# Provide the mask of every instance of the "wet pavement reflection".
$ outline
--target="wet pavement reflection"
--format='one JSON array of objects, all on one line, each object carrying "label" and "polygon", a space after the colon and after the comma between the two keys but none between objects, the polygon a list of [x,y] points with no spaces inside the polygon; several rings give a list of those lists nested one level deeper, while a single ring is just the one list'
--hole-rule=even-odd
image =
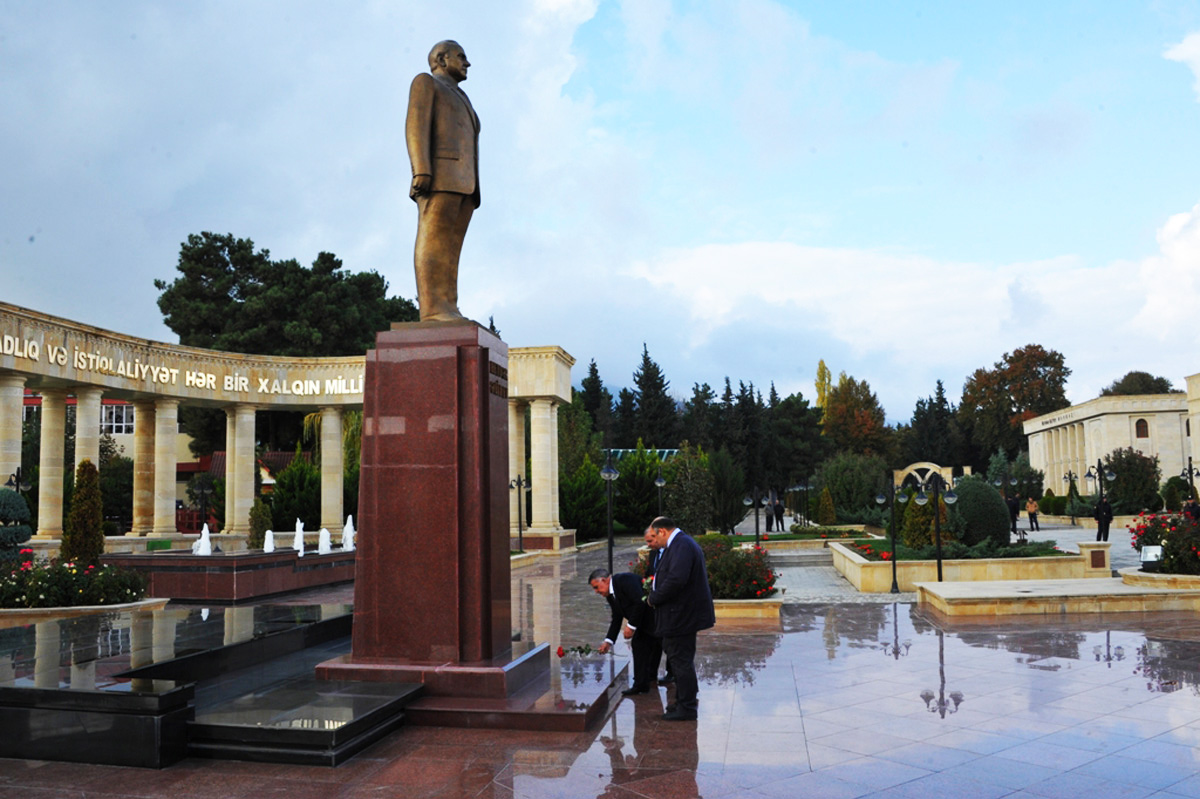
[{"label": "wet pavement reflection", "polygon": [[[361,797],[892,797],[1165,797],[1200,795],[1200,613],[1171,613],[1007,619],[1000,622],[936,623],[910,603],[850,604],[786,604],[781,625],[723,624],[699,637],[697,660],[700,688],[699,722],[675,723],[661,720],[669,689],[621,700],[596,730],[574,734],[407,727],[391,735],[340,768],[330,769],[189,759],[162,772],[34,761],[0,761],[0,797],[84,796]],[[605,557],[598,551],[514,571],[512,615],[523,639],[568,646],[599,643],[607,624],[608,609],[583,580]],[[584,659],[563,669],[563,681],[593,679],[594,662]]]}]

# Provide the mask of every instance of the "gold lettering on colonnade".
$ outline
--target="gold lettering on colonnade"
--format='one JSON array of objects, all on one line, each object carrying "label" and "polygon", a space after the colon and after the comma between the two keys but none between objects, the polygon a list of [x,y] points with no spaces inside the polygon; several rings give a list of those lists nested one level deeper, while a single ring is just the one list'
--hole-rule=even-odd
[{"label": "gold lettering on colonnade", "polygon": [[174,398],[186,403],[214,406],[250,402],[265,410],[274,408],[356,407],[362,403],[364,356],[312,358],[246,355],[154,342],[84,325],[0,302],[0,370],[27,375],[29,388],[87,385],[103,388],[106,396],[127,399],[153,397]]},{"label": "gold lettering on colonnade", "polygon": [[229,416],[226,467],[226,533],[246,533],[254,488],[254,423],[257,410],[319,410],[329,429],[322,442],[334,455],[326,458],[331,465],[322,469],[321,522],[334,535],[341,534],[342,476],[339,445],[342,412],[362,406],[365,357],[303,358],[238,354],[155,342],[96,328],[0,302],[0,482],[20,465],[23,394],[27,388],[41,395],[43,415],[39,491],[40,516],[36,539],[57,539],[61,533],[65,397],[74,394],[80,412],[89,420],[89,430],[77,437],[77,457],[96,456],[101,397],[131,401],[137,409],[134,454],[133,535],[166,536],[176,532],[178,408],[189,404],[223,408]]}]

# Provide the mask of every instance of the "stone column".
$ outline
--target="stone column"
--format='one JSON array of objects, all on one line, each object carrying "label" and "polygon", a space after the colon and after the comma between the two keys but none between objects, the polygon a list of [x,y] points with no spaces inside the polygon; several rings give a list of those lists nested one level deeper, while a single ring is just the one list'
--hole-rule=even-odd
[{"label": "stone column", "polygon": [[[21,464],[23,417],[25,377],[14,374],[0,374],[0,484],[5,483]],[[29,476],[24,476],[27,482]]]},{"label": "stone column", "polygon": [[224,611],[224,638],[223,643],[227,646],[250,640],[254,637],[254,626],[255,606],[251,605],[226,607]]},{"label": "stone column", "polygon": [[[252,405],[238,405],[235,410],[235,448],[236,458],[232,465],[233,482],[235,486],[236,498],[233,509],[233,517],[225,519],[227,532],[243,534],[249,533],[249,515],[254,499],[255,472],[257,468],[255,452],[255,421],[256,407]],[[227,476],[230,472],[230,464],[227,456]]]},{"label": "stone column", "polygon": [[1046,485],[1054,489],[1056,495],[1059,493],[1056,487],[1061,479],[1063,472],[1058,469],[1057,440],[1053,429],[1046,433],[1047,447],[1047,463],[1045,471],[1046,481]]},{"label": "stone column", "polygon": [[1079,477],[1079,484],[1082,494],[1087,490],[1082,483],[1082,476],[1084,471],[1079,468],[1080,459],[1078,456],[1076,444],[1076,425],[1071,424],[1066,427],[1066,446],[1067,456],[1071,471],[1074,471]]},{"label": "stone column", "polygon": [[34,685],[36,688],[51,689],[60,689],[61,647],[61,633],[58,620],[35,623]]},{"label": "stone column", "polygon": [[89,459],[98,470],[100,465],[99,456],[102,389],[94,387],[79,387],[75,389],[76,403],[75,450],[74,469],[85,459]]},{"label": "stone column", "polygon": [[336,407],[326,407],[321,410],[321,430],[320,453],[321,475],[321,527],[328,529],[335,540],[341,534],[344,520],[343,509],[343,461],[342,438],[342,410]]},{"label": "stone column", "polygon": [[225,407],[226,419],[225,454],[225,513],[223,533],[231,533],[234,519],[236,518],[237,496],[233,467],[236,460],[236,406]]},{"label": "stone column", "polygon": [[[519,475],[526,479],[525,425],[525,419],[524,404],[514,399],[508,399],[509,436],[508,449],[508,480],[511,481]],[[518,502],[522,500],[523,490],[516,492],[516,499],[511,498],[514,493],[510,491],[509,513],[510,519],[509,526],[514,532],[518,526]]]},{"label": "stone column", "polygon": [[551,479],[550,496],[550,524],[555,529],[561,529],[559,514],[559,462],[558,409],[558,403],[552,403],[550,411],[550,430],[551,456],[548,466],[548,475]]},{"label": "stone column", "polygon": [[[153,612],[152,632],[151,663],[158,663],[175,658],[176,654],[176,629],[181,611],[162,609]],[[187,611],[182,611],[183,617],[186,618]]]},{"label": "stone column", "polygon": [[41,423],[39,483],[38,528],[35,538],[44,540],[61,538],[63,519],[63,498],[65,439],[65,391],[46,389],[41,391]]},{"label": "stone column", "polygon": [[1079,461],[1080,469],[1080,474],[1087,474],[1087,460],[1086,441],[1084,435],[1084,426],[1081,421],[1075,428],[1075,460]]},{"label": "stone column", "polygon": [[[130,665],[133,670],[153,663],[152,651],[153,643],[153,611],[135,611],[131,614],[130,627]],[[153,687],[153,680],[144,677],[131,679],[131,689],[135,691],[151,691]],[[140,418],[135,410],[135,435]]]},{"label": "stone column", "polygon": [[554,479],[552,473],[555,469],[552,461],[554,452],[553,403],[546,399],[533,399],[530,404],[531,441],[530,439],[532,483],[532,506],[529,526],[544,529],[553,529],[554,524],[551,492],[554,486]]},{"label": "stone column", "polygon": [[158,537],[173,535],[177,532],[176,521],[176,482],[177,460],[176,450],[178,427],[178,400],[160,399],[155,402],[154,453],[153,527],[151,535]]},{"label": "stone column", "polygon": [[153,531],[154,521],[155,461],[155,426],[156,422],[155,405],[150,401],[134,401],[134,479],[132,528],[129,534],[136,536],[147,536]]}]

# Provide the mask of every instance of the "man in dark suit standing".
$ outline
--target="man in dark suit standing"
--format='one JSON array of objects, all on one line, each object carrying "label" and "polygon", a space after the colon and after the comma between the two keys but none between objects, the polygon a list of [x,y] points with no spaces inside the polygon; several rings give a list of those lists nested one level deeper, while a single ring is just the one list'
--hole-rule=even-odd
[{"label": "man in dark suit standing", "polygon": [[649,684],[656,676],[657,662],[651,662],[652,651],[656,648],[656,640],[653,635],[654,615],[645,602],[641,579],[633,573],[610,574],[605,568],[598,568],[589,575],[589,584],[596,593],[604,597],[612,609],[612,619],[604,641],[599,648],[600,653],[607,653],[612,647],[621,631],[623,619],[627,622],[625,637],[630,639],[630,645],[633,655],[633,685],[622,692],[625,696],[646,693],[650,690]]},{"label": "man in dark suit standing", "polygon": [[[652,530],[648,529],[644,532],[644,542],[650,550],[645,572],[646,578],[652,578],[656,571],[660,560],[663,553]],[[655,630],[655,635],[650,653],[650,661],[652,665],[652,674],[657,675],[658,667],[663,655],[661,638]],[[657,677],[657,681],[660,686],[664,686],[676,681],[668,664],[666,671],[661,677]]]},{"label": "man in dark suit standing", "polygon": [[459,44],[448,39],[435,45],[429,54],[430,73],[417,74],[411,85],[406,120],[406,141],[413,174],[409,195],[418,205],[419,213],[414,258],[420,321],[448,321],[463,318],[457,306],[457,280],[460,255],[466,231],[474,211],[480,204],[478,169],[478,150],[479,120],[467,96],[458,85],[466,79],[470,64]]},{"label": "man in dark suit standing", "polygon": [[663,551],[647,601],[655,611],[656,628],[668,659],[669,668],[676,678],[676,700],[663,716],[663,720],[680,721],[696,720],[698,707],[698,684],[694,662],[697,632],[715,626],[715,613],[707,576],[704,554],[696,541],[680,530],[670,518],[660,516],[651,523],[649,529]]}]

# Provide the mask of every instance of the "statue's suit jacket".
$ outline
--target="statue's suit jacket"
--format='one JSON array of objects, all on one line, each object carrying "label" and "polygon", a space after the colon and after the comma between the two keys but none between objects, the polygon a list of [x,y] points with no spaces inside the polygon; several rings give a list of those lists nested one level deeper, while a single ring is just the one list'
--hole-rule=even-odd
[{"label": "statue's suit jacket", "polygon": [[480,123],[467,96],[449,78],[423,73],[416,76],[411,84],[406,123],[406,139],[413,175],[426,174],[432,177],[431,191],[470,195],[476,208],[480,203],[478,172],[478,138]]}]

